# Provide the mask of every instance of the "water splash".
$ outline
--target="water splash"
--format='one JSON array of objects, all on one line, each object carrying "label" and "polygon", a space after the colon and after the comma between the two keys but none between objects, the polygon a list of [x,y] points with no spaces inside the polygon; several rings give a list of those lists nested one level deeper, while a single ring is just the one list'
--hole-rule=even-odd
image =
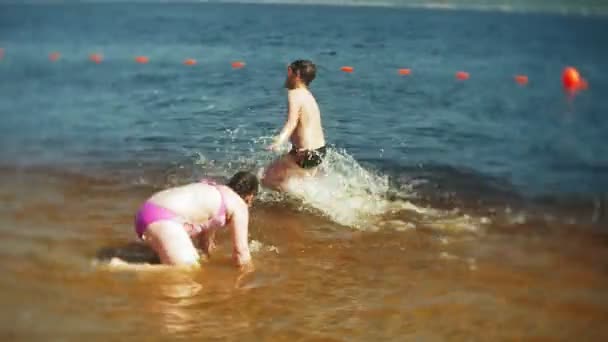
[{"label": "water splash", "polygon": [[[300,179],[293,179],[287,182],[288,194],[262,189],[257,200],[269,204],[287,202],[295,206],[297,210],[319,214],[340,225],[360,230],[373,231],[384,229],[404,231],[423,226],[432,229],[473,232],[490,223],[486,218],[478,218],[469,216],[456,210],[449,211],[416,205],[417,199],[414,185],[402,180],[396,185],[389,182],[389,176],[379,171],[364,167],[351,155],[343,149],[330,147],[315,177]],[[227,179],[239,170],[249,170],[261,177],[264,173],[265,169],[278,155],[265,149],[272,139],[271,135],[252,138],[244,138],[248,135],[247,128],[238,127],[234,130],[226,130],[225,143],[220,150],[219,156],[206,155],[199,151],[193,153],[194,173],[218,179]],[[291,146],[284,146],[279,154],[286,153]],[[245,140],[249,141],[245,144],[241,144]],[[411,182],[421,182],[417,179]]]},{"label": "water splash", "polygon": [[[273,192],[266,191],[261,195],[262,200],[268,202],[288,200],[292,198],[298,200],[300,204],[298,209],[318,212],[338,224],[362,230],[369,230],[377,228],[377,223],[386,214],[401,210],[413,210],[419,212],[426,211],[405,200],[391,200],[388,195],[397,189],[391,189],[388,176],[374,170],[366,169],[344,150],[329,148],[326,156],[315,177],[293,179],[288,181],[286,185],[289,195],[279,195]],[[407,187],[403,187],[399,192],[399,198],[408,198],[414,195],[407,191]],[[258,173],[263,174],[263,168]]]}]

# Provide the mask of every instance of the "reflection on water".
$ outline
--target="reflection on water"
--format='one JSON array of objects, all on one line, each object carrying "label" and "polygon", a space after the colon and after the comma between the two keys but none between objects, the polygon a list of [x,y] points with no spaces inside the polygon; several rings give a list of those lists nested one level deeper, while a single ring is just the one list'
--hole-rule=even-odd
[{"label": "reflection on water", "polygon": [[190,277],[185,275],[180,276],[165,272],[160,279],[144,279],[148,288],[147,294],[153,295],[144,300],[142,311],[150,315],[157,313],[159,320],[159,324],[167,334],[178,335],[194,331],[197,327],[201,315],[195,315],[196,311],[191,308],[201,302],[198,296],[203,288],[203,286]]}]

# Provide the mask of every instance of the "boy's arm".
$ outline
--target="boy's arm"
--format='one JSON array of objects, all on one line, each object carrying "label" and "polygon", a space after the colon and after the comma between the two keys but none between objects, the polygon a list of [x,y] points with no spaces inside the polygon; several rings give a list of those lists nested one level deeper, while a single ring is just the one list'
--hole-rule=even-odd
[{"label": "boy's arm", "polygon": [[297,126],[299,120],[301,104],[298,95],[293,91],[288,91],[288,111],[287,120],[283,128],[270,147],[270,149],[276,150],[289,138]]},{"label": "boy's arm", "polygon": [[232,234],[233,254],[233,260],[235,261],[236,265],[242,268],[251,267],[251,257],[248,242],[248,232],[249,214],[247,205],[244,203],[240,203],[234,211],[230,223],[230,229]]}]

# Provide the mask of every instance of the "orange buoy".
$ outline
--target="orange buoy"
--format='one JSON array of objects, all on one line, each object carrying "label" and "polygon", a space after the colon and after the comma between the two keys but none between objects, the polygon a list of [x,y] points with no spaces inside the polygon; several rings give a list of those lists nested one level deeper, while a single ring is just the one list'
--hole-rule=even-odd
[{"label": "orange buoy", "polygon": [[398,72],[399,75],[409,75],[411,74],[411,70],[408,68],[401,68],[403,69],[399,69]]},{"label": "orange buoy", "polygon": [[53,62],[56,62],[60,57],[60,53],[58,52],[53,52],[49,54],[49,60]]},{"label": "orange buoy", "polygon": [[90,55],[89,58],[92,62],[99,64],[103,61],[103,55],[96,53],[94,53]]},{"label": "orange buoy", "polygon": [[4,49],[2,48],[0,48],[0,60],[2,60],[4,56]]},{"label": "orange buoy", "polygon": [[342,71],[348,73],[352,73],[354,70],[354,68],[350,66],[343,66],[339,69]]},{"label": "orange buoy", "polygon": [[149,62],[149,58],[145,56],[137,56],[135,59],[136,62],[140,64],[145,64]]},{"label": "orange buoy", "polygon": [[197,61],[195,59],[189,58],[190,59],[186,59],[183,64],[189,66],[191,66],[196,65]]},{"label": "orange buoy", "polygon": [[233,67],[231,68],[238,69],[243,68],[245,65],[245,63],[240,61],[235,61],[233,62],[232,62],[231,66]]},{"label": "orange buoy", "polygon": [[515,75],[514,78],[517,84],[522,85],[522,86],[527,84],[528,82],[528,77],[525,75]]},{"label": "orange buoy", "polygon": [[458,71],[456,74],[456,78],[459,80],[466,80],[470,78],[470,77],[469,73],[462,71]]},{"label": "orange buoy", "polygon": [[576,91],[582,89],[583,83],[582,84],[583,79],[581,78],[580,74],[576,68],[572,67],[567,67],[563,70],[562,77],[562,83],[565,90],[572,91]]}]

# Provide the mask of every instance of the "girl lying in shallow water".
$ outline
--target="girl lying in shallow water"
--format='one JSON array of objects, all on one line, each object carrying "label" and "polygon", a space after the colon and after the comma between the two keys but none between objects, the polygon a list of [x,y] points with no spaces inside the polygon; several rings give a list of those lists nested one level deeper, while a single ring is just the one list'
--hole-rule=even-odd
[{"label": "girl lying in shallow water", "polygon": [[248,172],[237,172],[226,185],[221,185],[209,180],[203,180],[199,182],[166,189],[155,193],[142,204],[135,217],[135,233],[157,253],[161,263],[169,265],[190,266],[199,265],[201,257],[196,247],[197,245],[209,256],[215,248],[215,231],[224,227],[229,230],[232,236],[233,252],[233,260],[240,268],[251,268],[252,264],[248,243],[249,208],[258,192],[259,183],[256,176]]}]

